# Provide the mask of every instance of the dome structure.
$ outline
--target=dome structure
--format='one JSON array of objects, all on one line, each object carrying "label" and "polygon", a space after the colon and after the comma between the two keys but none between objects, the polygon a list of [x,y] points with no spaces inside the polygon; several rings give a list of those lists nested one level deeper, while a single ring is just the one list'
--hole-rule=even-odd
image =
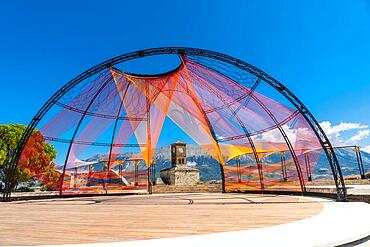
[{"label": "dome structure", "polygon": [[[227,55],[211,51],[192,48],[171,47],[142,50],[118,56],[100,64],[81,74],[65,85],[51,97],[32,120],[13,155],[8,161],[12,165],[8,174],[7,187],[9,195],[15,169],[20,168],[50,188],[59,191],[60,195],[71,194],[100,193],[151,187],[151,168],[155,162],[156,154],[161,138],[177,134],[165,125],[169,121],[191,139],[197,147],[219,164],[223,191],[296,191],[305,193],[307,184],[319,177],[329,178],[336,187],[338,200],[346,200],[346,191],[339,164],[329,140],[314,117],[297,97],[282,84],[256,67]],[[56,149],[55,172],[52,176],[41,169],[37,170],[30,164],[24,161],[33,153],[28,151],[35,143],[32,138],[41,138],[32,131],[36,128],[42,137]],[[159,73],[133,73],[128,70],[130,62],[149,57],[165,55],[175,57],[177,62],[175,69]]]}]

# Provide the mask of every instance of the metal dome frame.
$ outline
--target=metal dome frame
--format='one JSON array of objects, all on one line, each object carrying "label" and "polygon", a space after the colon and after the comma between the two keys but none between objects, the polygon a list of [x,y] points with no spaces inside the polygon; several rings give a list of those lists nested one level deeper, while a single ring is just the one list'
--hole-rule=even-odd
[{"label": "metal dome frame", "polygon": [[[14,182],[14,174],[17,168],[19,159],[24,148],[33,131],[44,116],[53,105],[71,89],[82,81],[99,72],[120,63],[138,58],[155,55],[176,54],[181,56],[186,55],[202,56],[213,59],[232,65],[253,75],[258,78],[250,91],[253,92],[261,80],[265,82],[277,91],[294,106],[305,119],[317,137],[329,163],[335,184],[336,188],[337,201],[347,201],[347,193],[343,177],[339,163],[331,143],[316,119],[302,102],[286,87],[280,82],[261,70],[243,61],[225,54],[204,49],[184,47],[161,47],[141,50],[120,55],[105,61],[93,67],[82,73],[67,83],[50,97],[48,101],[43,105],[31,121],[22,136],[16,148],[12,153],[8,155],[5,161],[7,168],[4,194],[3,198],[6,202],[11,199],[11,189]],[[288,147],[296,166],[303,194],[306,193],[302,176],[294,150],[286,134],[273,115],[265,105],[261,102],[261,104],[257,102],[275,123],[283,137]],[[262,181],[263,177],[260,160],[257,154],[255,147],[248,131],[245,127],[242,121],[238,118],[234,111],[233,113],[241,126],[252,148],[259,172],[261,184],[261,190],[264,190]],[[225,190],[224,185],[224,179],[223,167],[221,164],[221,171],[223,191]],[[215,141],[218,142],[211,125],[209,123],[211,132]],[[70,143],[73,144],[73,137]]]}]

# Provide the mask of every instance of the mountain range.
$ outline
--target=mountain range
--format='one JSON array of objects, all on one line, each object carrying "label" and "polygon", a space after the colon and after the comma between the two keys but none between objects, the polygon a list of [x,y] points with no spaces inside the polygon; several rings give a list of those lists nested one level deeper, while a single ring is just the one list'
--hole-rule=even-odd
[{"label": "mountain range", "polygon": [[[193,166],[199,169],[201,181],[217,180],[221,179],[219,163],[216,160],[198,146],[189,143],[186,148],[187,158],[187,165]],[[344,176],[353,175],[358,175],[359,171],[356,154],[353,148],[340,148],[335,151]],[[160,147],[156,149],[154,156],[156,160],[156,166],[157,176],[159,176],[159,171],[165,168],[171,167],[170,146],[166,147]],[[312,170],[313,176],[320,177],[326,177],[330,174],[330,169],[325,155],[322,151],[318,159],[318,164]],[[86,160],[87,161],[92,161],[97,162],[93,165],[95,170],[102,170],[103,160],[107,160],[107,155],[102,155],[98,154]],[[366,152],[361,151],[361,154],[365,171],[366,172],[370,172],[370,154]],[[280,162],[280,156],[277,154],[273,154],[263,160],[264,163],[276,163]],[[116,160],[124,160],[129,158],[135,153],[127,152],[118,155]],[[246,156],[245,155],[241,157],[241,163],[253,163],[252,155]],[[141,161],[141,169],[144,169],[144,165]],[[127,164],[123,169],[129,169]],[[236,162],[232,160],[231,162]]]}]

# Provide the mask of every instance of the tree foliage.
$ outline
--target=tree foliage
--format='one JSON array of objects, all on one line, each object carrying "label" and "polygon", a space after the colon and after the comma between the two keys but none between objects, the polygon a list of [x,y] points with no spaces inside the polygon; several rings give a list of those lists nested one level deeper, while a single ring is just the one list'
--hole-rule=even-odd
[{"label": "tree foliage", "polygon": [[[46,143],[44,138],[41,132],[34,130],[31,136],[27,142],[19,160],[18,167],[15,173],[14,179],[15,183],[25,182],[33,178],[39,181],[50,188],[56,187],[59,174],[55,169],[55,165],[52,161],[56,156],[56,151],[50,144]],[[0,170],[4,172],[6,168],[4,161],[9,153],[16,149],[18,143],[22,135],[26,128],[26,126],[18,124],[5,124],[0,126]],[[4,182],[4,177],[0,177]]]}]

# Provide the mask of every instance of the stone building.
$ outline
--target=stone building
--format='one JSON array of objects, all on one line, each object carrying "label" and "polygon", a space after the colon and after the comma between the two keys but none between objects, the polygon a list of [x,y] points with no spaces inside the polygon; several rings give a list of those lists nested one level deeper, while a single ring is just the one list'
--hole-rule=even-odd
[{"label": "stone building", "polygon": [[176,185],[194,185],[199,181],[200,177],[199,170],[193,167],[186,165],[186,144],[181,142],[177,142],[171,145],[171,161],[173,167],[161,170],[160,175],[161,178],[165,184]]}]

